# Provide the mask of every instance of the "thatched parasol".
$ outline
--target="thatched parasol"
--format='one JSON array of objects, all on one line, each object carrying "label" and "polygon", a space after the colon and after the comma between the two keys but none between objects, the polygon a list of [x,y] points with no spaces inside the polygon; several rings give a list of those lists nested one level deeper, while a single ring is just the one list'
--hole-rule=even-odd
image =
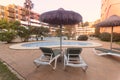
[{"label": "thatched parasol", "polygon": [[[40,20],[42,22],[43,22],[54,25],[60,25],[60,28],[62,34],[62,25],[72,25],[77,24],[81,22],[82,22],[82,16],[79,14],[73,11],[69,11],[62,9],[64,8],[59,8],[61,9],[46,12],[42,14],[41,13]],[[62,51],[62,36],[61,34],[60,41],[60,48]]]},{"label": "thatched parasol", "polygon": [[113,31],[113,27],[118,26],[120,26],[120,17],[116,15],[113,15],[111,16],[105,20],[95,25],[98,27],[111,27],[111,39],[110,48],[112,51],[112,45]]}]

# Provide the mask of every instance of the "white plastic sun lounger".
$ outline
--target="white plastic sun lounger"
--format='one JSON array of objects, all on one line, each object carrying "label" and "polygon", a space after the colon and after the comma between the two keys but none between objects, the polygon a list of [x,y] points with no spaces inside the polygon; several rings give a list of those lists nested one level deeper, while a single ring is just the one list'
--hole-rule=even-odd
[{"label": "white plastic sun lounger", "polygon": [[120,52],[115,51],[103,48],[94,48],[94,50],[93,50],[95,54],[96,54],[100,56],[108,55],[120,57]]},{"label": "white plastic sun lounger", "polygon": [[[60,50],[56,49],[52,50],[52,48],[40,47],[40,48],[43,53],[40,57],[34,60],[34,62],[38,68],[40,65],[49,65],[54,69],[56,69],[57,59],[60,57],[61,53],[60,55]],[[53,67],[51,63],[54,61],[55,61],[54,65]]]},{"label": "white plastic sun lounger", "polygon": [[64,70],[67,66],[76,67],[81,67],[85,72],[87,70],[88,66],[81,56],[80,56],[82,49],[83,48],[67,48],[66,54],[64,54]]}]

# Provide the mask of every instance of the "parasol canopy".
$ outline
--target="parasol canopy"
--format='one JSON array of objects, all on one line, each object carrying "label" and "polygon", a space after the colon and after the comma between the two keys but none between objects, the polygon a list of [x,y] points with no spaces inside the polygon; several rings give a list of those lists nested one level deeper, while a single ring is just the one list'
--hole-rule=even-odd
[{"label": "parasol canopy", "polygon": [[40,20],[40,21],[51,24],[56,25],[70,25],[79,24],[77,23],[82,22],[82,16],[80,14],[73,11],[68,11],[63,9],[63,8],[59,8],[61,9],[46,12],[42,14],[41,13]]}]

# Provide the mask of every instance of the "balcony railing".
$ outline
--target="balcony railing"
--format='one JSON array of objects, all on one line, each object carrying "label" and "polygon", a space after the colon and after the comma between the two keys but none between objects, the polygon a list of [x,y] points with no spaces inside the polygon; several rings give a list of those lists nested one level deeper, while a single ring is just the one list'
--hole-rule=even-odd
[{"label": "balcony railing", "polygon": [[8,17],[15,18],[15,15],[13,13],[9,13],[8,16]]},{"label": "balcony railing", "polygon": [[27,21],[26,20],[25,16],[22,16],[21,20],[23,21]]},{"label": "balcony railing", "polygon": [[9,7],[8,10],[10,12],[15,12],[15,10],[14,9]]},{"label": "balcony railing", "polygon": [[27,12],[23,11],[19,14],[24,15],[26,15],[26,13]]},{"label": "balcony railing", "polygon": [[19,9],[22,11],[26,11],[26,9],[24,8]]},{"label": "balcony railing", "polygon": [[14,21],[16,19],[14,18],[9,18],[8,17],[9,21]]}]

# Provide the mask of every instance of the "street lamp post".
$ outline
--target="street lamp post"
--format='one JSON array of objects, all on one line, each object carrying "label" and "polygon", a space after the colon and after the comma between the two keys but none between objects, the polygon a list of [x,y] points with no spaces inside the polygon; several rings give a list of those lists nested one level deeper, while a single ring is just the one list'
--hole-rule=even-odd
[{"label": "street lamp post", "polygon": [[28,20],[27,18],[28,22],[28,28],[30,25],[30,14],[32,7],[33,9],[33,4],[31,0],[25,0],[24,7],[27,9],[28,13]]}]

